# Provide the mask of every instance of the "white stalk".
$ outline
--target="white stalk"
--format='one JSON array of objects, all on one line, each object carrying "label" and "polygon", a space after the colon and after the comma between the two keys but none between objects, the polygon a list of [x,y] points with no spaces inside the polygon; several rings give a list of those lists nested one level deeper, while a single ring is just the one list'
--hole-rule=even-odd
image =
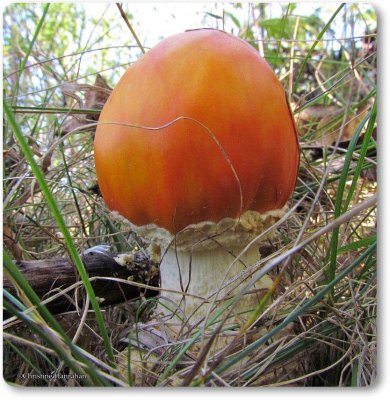
[{"label": "white stalk", "polygon": [[[145,239],[150,242],[149,252],[154,259],[160,261],[161,298],[157,313],[163,316],[165,321],[177,326],[179,331],[184,322],[192,326],[205,318],[214,309],[219,306],[223,307],[227,298],[230,298],[239,292],[252,276],[245,273],[245,269],[252,266],[259,261],[258,240],[262,241],[272,237],[274,233],[272,229],[267,232],[286,212],[286,206],[279,210],[273,210],[262,214],[255,211],[246,211],[237,219],[227,217],[217,223],[206,221],[191,225],[174,235],[163,228],[150,224],[137,227],[131,223],[132,230]],[[272,284],[271,278],[265,276],[251,288],[247,292],[233,308],[231,322],[238,322],[237,318],[247,319],[249,312],[257,306],[262,295],[261,289],[269,289]],[[248,249],[243,251],[249,243],[256,243]]]},{"label": "white stalk", "polygon": [[[161,288],[180,292],[176,293],[163,290],[161,294],[161,301],[163,305],[159,307],[158,311],[163,313],[167,317],[173,313],[166,308],[176,311],[177,315],[192,325],[198,322],[207,315],[212,305],[223,306],[224,301],[240,291],[247,282],[251,275],[243,274],[246,268],[254,265],[260,258],[257,244],[251,247],[237,260],[237,256],[241,253],[245,246],[226,249],[221,247],[197,250],[192,252],[176,250],[172,245],[163,256],[160,267]],[[252,287],[235,306],[231,315],[237,320],[247,317],[249,312],[257,306],[262,294],[264,294],[264,289],[268,289],[273,282],[266,276]],[[171,322],[176,322],[180,325],[179,318],[173,316]]]}]

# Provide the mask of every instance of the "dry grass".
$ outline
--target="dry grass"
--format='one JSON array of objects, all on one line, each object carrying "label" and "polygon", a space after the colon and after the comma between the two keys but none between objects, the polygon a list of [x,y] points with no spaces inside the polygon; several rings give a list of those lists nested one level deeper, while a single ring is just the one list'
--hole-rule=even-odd
[{"label": "dry grass", "polygon": [[[349,37],[341,43],[341,60],[335,60],[333,50],[325,46],[327,38],[320,35],[321,27],[307,40],[274,37],[253,22],[253,31],[266,36],[262,45],[279,52],[279,62],[275,62],[275,69],[289,93],[300,129],[301,163],[296,189],[289,203],[291,211],[277,229],[276,239],[261,246],[262,259],[251,270],[258,275],[266,271],[278,284],[243,329],[240,320],[224,348],[212,347],[211,342],[219,340],[230,320],[223,322],[212,310],[206,331],[191,328],[175,339],[165,330],[163,322],[152,319],[156,299],[142,299],[101,311],[114,358],[110,360],[95,313],[87,308],[55,317],[64,332],[56,328],[41,311],[22,312],[31,305],[31,298],[21,281],[15,280],[21,288],[20,306],[15,298],[5,298],[17,315],[4,321],[4,376],[10,382],[25,386],[131,385],[288,386],[368,386],[376,380],[376,174],[375,36],[373,32]],[[40,168],[78,252],[104,242],[118,252],[132,251],[145,245],[124,223],[112,216],[94,187],[96,181],[93,159],[93,130],[99,108],[105,99],[102,81],[94,86],[97,71],[78,76],[58,71],[75,63],[83,64],[81,57],[89,52],[87,47],[66,58],[42,54],[38,35],[30,50],[30,57],[37,62],[26,64],[22,74],[16,72],[14,59],[18,49],[13,46],[5,56],[5,98],[16,117],[17,124]],[[51,212],[38,180],[8,121],[4,128],[4,240],[7,253],[14,259],[46,259],[68,254],[69,245]],[[29,378],[28,374],[42,375],[51,371],[67,374],[77,369],[88,377]],[[351,6],[347,14],[355,21],[365,22],[364,16]],[[99,71],[107,77],[113,70],[124,70],[111,64]],[[77,82],[85,86],[67,86],[71,93],[58,90],[65,83]],[[78,108],[84,108],[81,122],[74,121]],[[326,121],[319,114],[318,103],[325,108]],[[312,118],[301,119],[302,111],[311,114]],[[318,48],[311,50],[313,40],[319,40]],[[137,346],[139,340],[144,344],[140,355]],[[322,139],[333,137],[331,146]],[[134,59],[140,54],[129,49]],[[303,59],[312,50],[312,58]],[[353,125],[347,138],[344,133]],[[296,21],[288,12],[286,18]],[[244,38],[246,33],[242,27],[240,33]]]}]

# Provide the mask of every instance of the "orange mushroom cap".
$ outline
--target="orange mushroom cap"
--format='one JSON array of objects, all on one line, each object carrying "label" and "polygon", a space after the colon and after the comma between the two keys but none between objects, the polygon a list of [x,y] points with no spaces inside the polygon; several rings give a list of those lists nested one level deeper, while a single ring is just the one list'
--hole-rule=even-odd
[{"label": "orange mushroom cap", "polygon": [[246,210],[265,212],[282,208],[294,189],[299,161],[299,151],[295,127],[282,85],[266,61],[246,42],[222,31],[204,29],[189,31],[166,38],[130,66],[113,91],[102,111],[95,137],[95,163],[100,189],[107,206],[120,214],[136,225],[156,224],[174,234],[191,224],[207,221],[217,222],[226,217],[237,218]]}]

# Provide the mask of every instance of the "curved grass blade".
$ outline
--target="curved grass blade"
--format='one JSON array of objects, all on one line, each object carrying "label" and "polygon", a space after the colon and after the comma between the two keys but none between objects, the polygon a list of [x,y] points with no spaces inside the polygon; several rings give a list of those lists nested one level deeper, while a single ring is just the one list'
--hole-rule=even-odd
[{"label": "curved grass blade", "polygon": [[29,46],[19,68],[16,81],[15,87],[13,93],[13,97],[17,96],[19,88],[19,82],[21,75],[23,72],[34,45],[37,39],[39,33],[42,27],[44,21],[46,17],[50,4],[51,3],[46,3],[43,9],[43,13],[38,23],[32,39],[29,44]]},{"label": "curved grass blade", "polygon": [[[356,130],[353,137],[350,142],[348,148],[345,158],[343,169],[340,176],[338,186],[336,197],[334,215],[335,219],[339,217],[342,213],[342,204],[345,191],[345,187],[350,168],[350,166],[354,151],[361,132],[368,119],[371,121],[375,120],[376,112],[376,108],[361,121]],[[329,265],[326,272],[327,283],[334,280],[337,262],[338,245],[340,229],[341,228],[337,227],[333,230],[330,243],[328,257]]]},{"label": "curved grass blade", "polygon": [[64,238],[69,253],[79,273],[95,313],[98,326],[102,336],[107,354],[110,360],[114,363],[114,357],[111,344],[100,307],[91,284],[88,278],[87,272],[74,244],[71,236],[61,213],[40,169],[34,158],[30,148],[23,136],[16,122],[14,115],[6,102],[4,102],[4,110],[10,125],[27,161],[29,164],[35,176],[52,214]]},{"label": "curved grass blade", "polygon": [[[45,320],[52,329],[58,332],[61,336],[66,337],[65,333],[61,326],[46,307],[46,306],[42,304],[40,299],[30,285],[27,280],[17,267],[13,262],[10,257],[6,251],[4,251],[3,256],[3,262],[5,271],[9,276],[13,283],[22,291],[23,295],[28,302],[32,305],[36,306],[37,310],[40,314]],[[16,305],[14,300],[6,293],[3,295],[16,306],[20,309],[20,307],[25,308],[25,305],[20,302],[19,301]]]},{"label": "curved grass blade", "polygon": [[320,41],[323,36],[328,29],[331,24],[341,10],[345,5],[345,3],[342,3],[336,10],[324,27],[318,35],[316,40],[311,47],[308,52],[303,61],[296,77],[292,92],[295,93],[299,84],[301,76],[302,76],[305,69],[306,65],[317,45]]},{"label": "curved grass blade", "polygon": [[359,157],[354,173],[353,179],[346,199],[343,208],[342,212],[345,212],[347,210],[353,195],[355,191],[356,187],[359,177],[364,165],[365,159],[369,146],[370,141],[373,133],[376,121],[377,109],[377,104],[375,100],[368,124],[367,130],[364,136],[363,142],[359,153],[360,153]]},{"label": "curved grass blade", "polygon": [[[45,332],[43,326],[38,325],[26,315],[16,309],[12,304],[5,300],[4,303],[4,308],[10,313],[16,316],[20,320],[24,322],[31,330],[45,341],[58,355],[61,359],[71,370],[80,375],[85,376],[85,373],[78,365],[69,355],[64,349],[60,342],[54,338],[54,335],[50,335]],[[87,380],[87,384],[92,384],[92,381]]]},{"label": "curved grass blade", "polygon": [[[361,255],[356,259],[342,272],[337,276],[315,295],[300,306],[299,306],[292,312],[278,325],[265,335],[248,345],[245,349],[215,370],[216,373],[219,374],[231,367],[262,345],[266,343],[269,339],[281,330],[291,322],[295,320],[304,312],[316,304],[333,289],[336,284],[346,277],[368,257],[376,248],[376,243],[374,243]],[[205,383],[210,379],[210,375],[208,378],[204,378]]]},{"label": "curved grass blade", "polygon": [[[84,363],[91,373],[90,373],[96,383],[101,383],[100,379],[94,371],[94,367],[85,356],[81,354],[77,346],[73,343],[64,331],[59,323],[41,301],[24,276],[13,262],[8,254],[4,252],[3,257],[5,270],[8,274],[10,278],[20,289],[27,301],[36,307],[39,312],[39,317],[43,317],[45,322],[48,324],[43,330],[51,329],[59,335],[66,346],[74,352],[79,362]],[[36,314],[31,316],[25,313],[26,305],[23,304],[6,291],[4,291],[4,298],[9,301],[9,304],[12,305],[13,314],[26,323],[35,324],[38,329],[44,327],[44,323],[42,319],[38,318]],[[24,319],[18,315],[21,314],[26,318]],[[42,332],[42,337],[45,338],[44,332]],[[15,314],[16,309],[20,314]]]},{"label": "curved grass blade", "polygon": [[[286,12],[283,15],[282,19],[282,23],[280,33],[280,38],[283,39],[283,37],[287,20],[289,15],[290,15],[290,9],[292,6],[292,4],[290,2],[287,6]],[[274,69],[277,64],[279,59],[279,57],[282,44],[282,40],[281,39],[278,43],[277,52],[276,50],[276,55],[273,61],[273,67]]]}]

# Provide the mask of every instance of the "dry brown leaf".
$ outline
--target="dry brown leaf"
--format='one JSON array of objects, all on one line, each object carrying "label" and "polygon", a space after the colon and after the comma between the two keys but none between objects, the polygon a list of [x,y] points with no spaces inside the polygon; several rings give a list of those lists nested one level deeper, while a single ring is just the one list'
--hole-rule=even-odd
[{"label": "dry brown leaf", "polygon": [[[112,91],[104,77],[99,74],[97,74],[94,85],[69,83],[62,86],[63,93],[74,100],[70,107],[73,109],[101,110]],[[95,114],[79,114],[71,115],[63,124],[61,130],[61,136],[99,119],[100,111]],[[85,92],[85,101],[84,103],[79,93]],[[86,130],[94,132],[95,128],[91,126],[90,128],[86,128]]]}]

